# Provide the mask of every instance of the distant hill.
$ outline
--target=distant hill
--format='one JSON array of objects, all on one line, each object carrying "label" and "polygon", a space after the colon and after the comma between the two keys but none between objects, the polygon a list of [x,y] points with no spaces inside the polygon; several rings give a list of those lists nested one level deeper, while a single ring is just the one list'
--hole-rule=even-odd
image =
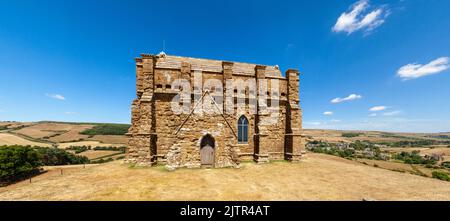
[{"label": "distant hill", "polygon": [[[47,144],[83,141],[97,141],[103,143],[111,143],[126,144],[126,134],[131,125],[127,124],[107,123],[71,122],[45,121],[37,122],[0,122],[0,133],[7,133],[15,135],[33,142],[43,143]],[[392,142],[422,140],[434,140],[441,141],[450,140],[450,133],[397,133],[377,131],[345,131],[333,130],[311,129],[305,129],[303,133],[307,141],[318,140],[329,142],[353,142],[357,140],[376,142]],[[2,145],[2,140],[0,137],[0,145]]]},{"label": "distant hill", "polygon": [[441,141],[450,140],[450,134],[444,133],[407,133],[393,132],[371,131],[347,131],[333,130],[311,129],[305,129],[303,133],[306,137],[307,140],[320,140],[328,142],[353,142],[357,140],[363,141],[380,142],[392,142],[422,140],[432,140]]},{"label": "distant hill", "polygon": [[24,145],[24,144],[45,146],[52,145],[56,145],[67,146],[72,143],[77,146],[77,142],[84,142],[78,144],[100,145],[111,146],[126,145],[127,139],[126,134],[130,125],[126,124],[104,123],[68,122],[46,121],[40,121],[38,122],[0,122],[0,134],[5,134],[0,137],[0,145],[9,145],[14,144],[14,140],[16,140],[18,145]]}]

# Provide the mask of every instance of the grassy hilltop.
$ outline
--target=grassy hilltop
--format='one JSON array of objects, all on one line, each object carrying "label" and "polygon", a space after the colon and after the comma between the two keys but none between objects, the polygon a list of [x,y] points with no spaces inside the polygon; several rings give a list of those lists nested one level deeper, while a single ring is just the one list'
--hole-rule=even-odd
[{"label": "grassy hilltop", "polygon": [[24,167],[10,168],[9,172],[30,170],[30,174],[20,178],[27,179],[0,188],[0,200],[359,200],[366,199],[389,200],[450,200],[450,133],[393,133],[370,131],[304,130],[307,153],[299,163],[290,163],[279,161],[261,165],[250,162],[243,162],[240,169],[182,169],[169,173],[164,166],[141,168],[122,163],[127,141],[126,133],[130,125],[121,124],[73,123],[42,121],[25,123],[17,122],[0,122],[0,157],[0,164],[9,158],[1,158],[9,154],[21,154]]}]

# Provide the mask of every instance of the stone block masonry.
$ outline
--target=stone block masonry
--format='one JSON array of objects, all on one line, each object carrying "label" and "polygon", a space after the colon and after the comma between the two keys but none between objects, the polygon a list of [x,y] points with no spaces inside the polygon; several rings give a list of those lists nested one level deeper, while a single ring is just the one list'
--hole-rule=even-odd
[{"label": "stone block masonry", "polygon": [[[151,166],[157,164],[165,164],[168,169],[210,167],[238,167],[241,160],[253,160],[259,163],[264,163],[276,160],[300,161],[304,148],[304,138],[302,134],[302,112],[299,95],[299,71],[290,69],[283,78],[278,66],[271,66],[174,56],[161,53],[157,55],[142,54],[140,58],[136,58],[136,97],[131,106],[132,125],[128,133],[129,141],[125,162],[145,166]],[[176,112],[174,107],[181,107]]]}]

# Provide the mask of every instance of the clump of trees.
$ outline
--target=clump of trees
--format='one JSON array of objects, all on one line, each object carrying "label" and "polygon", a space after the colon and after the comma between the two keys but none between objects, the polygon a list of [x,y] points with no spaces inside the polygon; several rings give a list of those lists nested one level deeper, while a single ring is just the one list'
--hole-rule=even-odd
[{"label": "clump of trees", "polygon": [[76,153],[74,154],[78,154],[86,151],[92,149],[90,148],[92,147],[88,146],[82,145],[84,146],[71,146],[65,149],[68,150],[72,150]]},{"label": "clump of trees", "polygon": [[89,159],[83,156],[79,156],[58,148],[37,147],[14,145],[12,146],[0,146],[0,185],[5,185],[9,183],[14,182],[39,173],[41,166],[68,165],[71,164],[82,164],[89,163]]},{"label": "clump of trees", "polygon": [[125,153],[126,147],[124,146],[119,147],[109,146],[97,146],[93,148],[91,146],[87,146],[83,145],[84,146],[71,146],[65,149],[67,150],[71,150],[75,152],[75,154],[78,154],[84,152],[88,150],[93,150],[98,151],[102,150],[115,151],[121,151],[119,152]]},{"label": "clump of trees", "polygon": [[354,158],[360,158],[380,160],[386,160],[386,154],[383,154],[380,148],[375,145],[370,143],[357,140],[357,141],[353,142],[349,144],[341,143],[329,143],[321,141],[312,141],[307,144],[308,149],[313,152],[319,153],[323,153],[338,156],[349,159]]},{"label": "clump of trees", "polygon": [[351,143],[350,146],[350,147],[355,149],[356,150],[367,150],[365,149],[376,150],[378,152],[380,152],[380,148],[371,143],[367,142],[363,142],[359,140],[356,141]]},{"label": "clump of trees", "polygon": [[355,151],[351,149],[340,150],[340,149],[333,148],[329,148],[319,147],[320,148],[315,148],[311,150],[316,153],[322,153],[337,156],[344,158],[353,158],[354,156]]},{"label": "clump of trees", "polygon": [[353,137],[357,137],[361,135],[361,133],[354,133],[350,132],[348,133],[342,133],[342,137],[352,138]]},{"label": "clump of trees", "polygon": [[450,139],[450,136],[448,135],[429,135],[431,136],[426,136],[431,138],[446,139]]},{"label": "clump of trees", "polygon": [[106,159],[102,158],[98,160],[91,161],[91,163],[95,164],[99,164],[113,161],[114,159],[110,157]]},{"label": "clump of trees", "polygon": [[8,147],[3,145],[0,149],[0,186],[7,185],[9,182],[13,182],[35,174],[39,173],[39,168],[42,164],[41,159],[37,151],[34,150],[29,147],[17,146],[12,146]]},{"label": "clump of trees", "polygon": [[104,146],[99,146],[92,148],[95,150],[102,150],[117,151],[122,151],[120,152],[125,153],[126,147],[124,146],[120,147]]},{"label": "clump of trees", "polygon": [[446,162],[443,162],[442,161],[441,166],[445,168],[450,169],[450,161],[444,161]]},{"label": "clump of trees", "polygon": [[338,147],[334,144],[329,143],[321,141],[313,141],[308,143],[309,148],[308,149],[313,152],[318,153],[322,153],[341,157],[346,158],[353,158],[355,153],[356,152],[352,149],[348,148],[343,149],[337,148]]},{"label": "clump of trees", "polygon": [[43,165],[48,166],[64,165],[83,164],[89,163],[89,159],[87,157],[83,156],[76,155],[62,149],[54,148],[45,148],[39,147],[41,148],[35,148],[36,151],[40,154]]},{"label": "clump of trees", "polygon": [[80,134],[92,136],[97,135],[125,135],[128,131],[128,129],[132,126],[128,124],[99,124],[90,129],[85,130],[81,132],[80,133]]},{"label": "clump of trees", "polygon": [[415,140],[409,141],[403,140],[405,141],[389,142],[381,142],[377,143],[380,144],[392,147],[420,147],[425,146],[436,145],[445,144],[450,146],[450,141],[431,140],[427,140],[423,139],[424,140]]},{"label": "clump of trees", "polygon": [[432,159],[427,159],[419,155],[419,151],[415,151],[409,152],[402,151],[401,153],[397,154],[394,155],[394,158],[398,160],[400,160],[407,164],[415,164],[434,165],[436,162],[436,160]]},{"label": "clump of trees", "polygon": [[448,174],[445,173],[440,171],[433,171],[432,173],[432,177],[438,179],[446,181],[450,181],[450,176],[449,178]]}]

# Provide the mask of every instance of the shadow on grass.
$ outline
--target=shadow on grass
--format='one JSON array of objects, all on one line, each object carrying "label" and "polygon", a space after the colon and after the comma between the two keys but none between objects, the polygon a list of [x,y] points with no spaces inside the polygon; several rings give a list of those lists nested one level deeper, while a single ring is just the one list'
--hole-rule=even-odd
[{"label": "shadow on grass", "polygon": [[0,180],[0,187],[5,187],[9,185],[15,184],[21,182],[25,180],[30,180],[30,184],[32,182],[32,178],[45,173],[48,171],[41,169],[37,169],[27,174],[17,176]]},{"label": "shadow on grass", "polygon": [[173,170],[169,170],[164,163],[157,163],[156,165],[150,166],[140,166],[134,163],[123,163],[130,169],[150,169],[158,171],[167,172],[171,172],[187,170],[228,170],[233,169],[231,170],[241,169],[245,168],[250,165],[262,165],[260,166],[275,164],[290,164],[291,162],[287,160],[271,160],[271,161],[267,163],[259,164],[256,162],[252,160],[244,160],[239,162],[241,163],[236,167],[231,166],[225,167],[192,167],[194,168],[183,167],[177,168]]}]

